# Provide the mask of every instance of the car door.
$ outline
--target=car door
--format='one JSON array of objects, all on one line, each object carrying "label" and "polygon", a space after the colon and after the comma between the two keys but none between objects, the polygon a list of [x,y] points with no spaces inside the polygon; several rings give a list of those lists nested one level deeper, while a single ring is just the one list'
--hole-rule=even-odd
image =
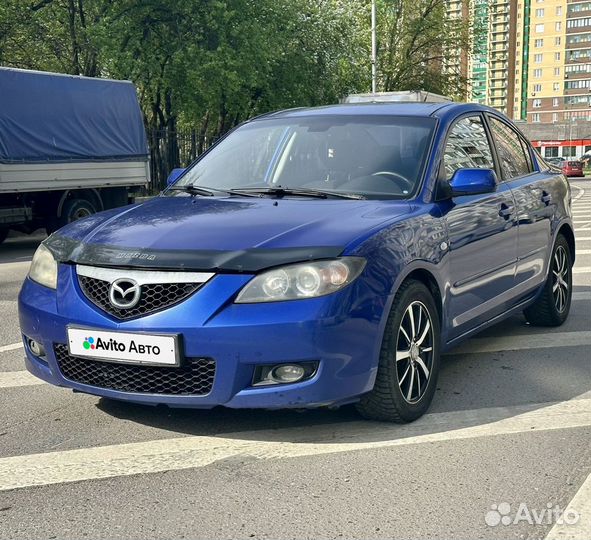
[{"label": "car door", "polygon": [[520,300],[519,292],[525,293],[543,282],[545,277],[544,267],[551,239],[551,222],[554,207],[553,198],[558,199],[558,194],[554,194],[553,181],[554,175],[535,171],[529,145],[514,128],[496,116],[487,115],[493,138],[496,147],[503,179],[510,186],[515,198],[518,224],[518,256],[516,272],[516,302]]},{"label": "car door", "polygon": [[[515,201],[508,183],[500,181],[494,193],[454,197],[441,205],[448,232],[449,289],[448,306],[448,338],[452,339],[477,326],[502,311],[508,292],[514,285],[517,254],[517,225],[515,213]],[[498,172],[490,137],[482,116],[478,114],[461,118],[450,128],[446,142],[442,172],[446,181],[450,181],[455,171],[461,168],[490,168]]]}]

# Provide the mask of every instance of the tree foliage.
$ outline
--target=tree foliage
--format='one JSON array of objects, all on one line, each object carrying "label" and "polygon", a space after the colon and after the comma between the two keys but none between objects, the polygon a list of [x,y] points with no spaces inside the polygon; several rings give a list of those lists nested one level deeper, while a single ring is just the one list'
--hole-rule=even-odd
[{"label": "tree foliage", "polygon": [[[217,137],[245,119],[274,109],[334,103],[348,93],[368,91],[370,84],[370,0],[1,0],[0,5],[0,65],[103,77],[130,79],[137,86],[147,126],[151,131],[191,129],[197,142]],[[465,32],[460,25],[445,23],[445,0],[377,0],[379,7],[379,66],[381,90],[424,89],[441,93],[455,93],[462,82],[458,75],[445,69],[446,50],[463,42]],[[170,165],[178,159],[177,140],[166,141],[166,152],[174,155]]]}]

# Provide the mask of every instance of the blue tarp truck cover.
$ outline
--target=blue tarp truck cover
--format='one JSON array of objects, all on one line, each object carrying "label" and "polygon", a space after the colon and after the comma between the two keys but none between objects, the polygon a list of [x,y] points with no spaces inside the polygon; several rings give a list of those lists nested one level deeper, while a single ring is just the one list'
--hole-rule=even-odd
[{"label": "blue tarp truck cover", "polygon": [[148,150],[144,127],[135,89],[132,83],[125,81],[116,81],[5,68],[0,68],[0,163],[23,163],[118,160],[131,161],[147,159]]}]

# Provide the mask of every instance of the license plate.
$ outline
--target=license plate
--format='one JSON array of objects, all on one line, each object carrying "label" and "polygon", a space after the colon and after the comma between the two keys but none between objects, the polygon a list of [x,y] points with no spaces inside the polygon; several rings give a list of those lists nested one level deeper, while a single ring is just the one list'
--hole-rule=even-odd
[{"label": "license plate", "polygon": [[67,331],[70,354],[74,356],[110,362],[118,362],[130,364],[142,364],[166,366],[172,366],[179,365],[179,357],[177,336],[169,335],[160,335],[103,331],[94,329],[69,327]]}]

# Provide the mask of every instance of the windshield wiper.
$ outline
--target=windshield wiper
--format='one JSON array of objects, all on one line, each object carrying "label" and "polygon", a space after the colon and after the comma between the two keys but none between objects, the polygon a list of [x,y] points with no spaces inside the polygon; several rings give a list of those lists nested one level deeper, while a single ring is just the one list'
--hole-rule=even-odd
[{"label": "windshield wiper", "polygon": [[303,188],[293,188],[276,186],[276,187],[239,188],[230,190],[231,193],[238,194],[244,194],[273,195],[278,197],[293,196],[297,196],[319,198],[325,199],[331,197],[347,199],[357,199],[355,200],[365,199],[364,196],[357,194],[350,194],[331,191],[327,190],[323,190]]},{"label": "windshield wiper", "polygon": [[[223,193],[231,195],[235,195],[239,193],[235,190],[230,190],[226,189],[216,188],[201,186],[197,186],[190,184],[186,185],[174,185],[168,188],[169,190],[174,191],[183,191],[192,195],[211,196],[215,196],[216,193]],[[244,193],[245,196],[255,197],[258,195],[254,194]]]}]

